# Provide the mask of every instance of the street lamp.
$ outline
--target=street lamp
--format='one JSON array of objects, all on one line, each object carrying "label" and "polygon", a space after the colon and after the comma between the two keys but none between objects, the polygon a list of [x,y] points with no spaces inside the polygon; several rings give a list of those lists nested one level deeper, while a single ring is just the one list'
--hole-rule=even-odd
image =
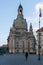
[{"label": "street lamp", "polygon": [[38,53],[39,57],[38,60],[40,60],[40,17],[42,17],[41,11],[41,7],[39,10],[39,47],[38,45],[39,53],[38,51],[39,55]]}]

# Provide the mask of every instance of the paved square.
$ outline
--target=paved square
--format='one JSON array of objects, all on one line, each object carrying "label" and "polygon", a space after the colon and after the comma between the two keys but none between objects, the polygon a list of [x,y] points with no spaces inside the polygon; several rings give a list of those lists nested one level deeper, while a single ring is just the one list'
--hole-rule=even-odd
[{"label": "paved square", "polygon": [[43,56],[41,56],[41,60],[39,62],[38,58],[38,55],[30,55],[29,53],[28,58],[26,63],[26,61],[25,54],[10,54],[6,55],[0,55],[0,65],[43,65]]}]

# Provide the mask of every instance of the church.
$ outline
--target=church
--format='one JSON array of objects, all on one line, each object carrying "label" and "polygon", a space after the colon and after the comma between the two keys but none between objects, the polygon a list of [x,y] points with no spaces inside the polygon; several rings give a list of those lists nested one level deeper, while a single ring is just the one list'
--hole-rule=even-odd
[{"label": "church", "polygon": [[23,8],[21,4],[20,4],[18,8],[18,14],[16,20],[15,18],[12,26],[10,29],[9,35],[7,41],[8,45],[9,53],[25,53],[26,52],[31,53],[35,53],[36,51],[35,47],[36,43],[36,41],[33,31],[32,24],[30,22],[29,33],[28,31],[26,19],[24,19],[23,14]]}]

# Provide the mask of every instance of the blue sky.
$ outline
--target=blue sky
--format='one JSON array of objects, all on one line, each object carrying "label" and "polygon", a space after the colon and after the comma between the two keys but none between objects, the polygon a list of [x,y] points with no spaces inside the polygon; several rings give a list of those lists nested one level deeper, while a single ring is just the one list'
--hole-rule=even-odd
[{"label": "blue sky", "polygon": [[23,8],[23,12],[24,18],[26,18],[28,26],[28,30],[29,29],[30,23],[31,22],[33,26],[34,32],[38,29],[38,23],[39,19],[38,21],[39,10],[39,6],[42,10],[42,14],[40,27],[41,26],[42,28],[43,24],[43,0],[0,0],[0,46],[4,44],[7,44],[7,38],[9,34],[10,30],[11,25],[12,26],[14,18],[15,20],[17,16],[18,11],[17,13],[17,10],[19,5],[21,2],[21,4]]}]

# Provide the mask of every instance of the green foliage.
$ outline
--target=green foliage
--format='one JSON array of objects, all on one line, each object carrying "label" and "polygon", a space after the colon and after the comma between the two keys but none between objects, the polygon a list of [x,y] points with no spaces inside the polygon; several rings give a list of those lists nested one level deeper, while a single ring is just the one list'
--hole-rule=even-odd
[{"label": "green foliage", "polygon": [[3,54],[8,52],[8,47],[0,47],[0,54]]}]

